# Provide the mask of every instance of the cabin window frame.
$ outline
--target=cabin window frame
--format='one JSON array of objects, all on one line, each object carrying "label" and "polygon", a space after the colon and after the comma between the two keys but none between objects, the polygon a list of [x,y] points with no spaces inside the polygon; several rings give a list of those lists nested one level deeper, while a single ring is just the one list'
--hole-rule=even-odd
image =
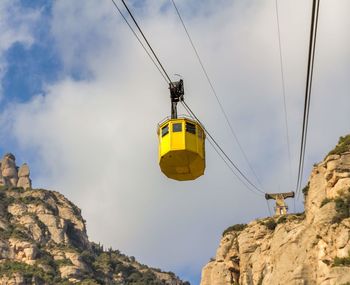
[{"label": "cabin window frame", "polygon": [[172,126],[172,132],[182,132],[182,123],[173,123]]},{"label": "cabin window frame", "polygon": [[169,124],[167,124],[161,128],[161,137],[163,137],[167,135],[168,133],[169,135]]},{"label": "cabin window frame", "polygon": [[196,135],[196,125],[194,123],[186,122],[185,128],[187,130],[185,131],[191,134]]}]

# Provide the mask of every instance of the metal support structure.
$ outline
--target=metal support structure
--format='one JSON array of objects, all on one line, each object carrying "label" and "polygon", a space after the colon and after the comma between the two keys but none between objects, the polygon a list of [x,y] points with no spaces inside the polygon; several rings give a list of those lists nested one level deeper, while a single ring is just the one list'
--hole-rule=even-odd
[{"label": "metal support structure", "polygon": [[287,204],[285,203],[285,199],[290,198],[294,198],[295,194],[294,192],[288,192],[286,193],[266,193],[265,195],[265,199],[267,200],[271,199],[276,201],[275,211],[275,215],[278,216],[287,214],[288,208]]},{"label": "metal support structure", "polygon": [[181,78],[180,80],[175,82],[171,82],[169,85],[170,94],[171,102],[171,117],[172,119],[176,119],[177,117],[177,103],[184,100],[184,86],[183,81]]},{"label": "metal support structure", "polygon": [[171,102],[171,119],[177,119],[177,102]]}]

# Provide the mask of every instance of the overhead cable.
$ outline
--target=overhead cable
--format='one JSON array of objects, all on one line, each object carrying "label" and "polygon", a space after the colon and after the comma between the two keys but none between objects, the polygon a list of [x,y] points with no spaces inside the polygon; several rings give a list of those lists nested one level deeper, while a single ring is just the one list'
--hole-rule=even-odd
[{"label": "overhead cable", "polygon": [[236,170],[246,182],[256,190],[262,194],[264,194],[266,193],[259,188],[252,182],[247,177],[238,167],[230,158],[217,142],[210,133],[204,126],[198,118],[191,109],[186,103],[185,101],[180,102],[183,104],[183,105],[203,128],[208,137],[212,140],[215,145],[220,151],[223,155],[230,163]]},{"label": "overhead cable", "polygon": [[134,35],[146,53],[158,70],[166,82],[169,83],[168,80],[162,71],[153,58],[136,33],[126,18],[118,6],[115,2],[114,0],[111,0],[114,5],[124,20],[126,24],[127,24],[131,31]]},{"label": "overhead cable", "polygon": [[147,44],[149,48],[154,56],[160,67],[164,73],[169,82],[167,83],[171,84],[172,81],[171,80],[169,76],[165,70],[159,59],[155,53],[153,49],[145,36],[142,30],[138,24],[136,20],[128,7],[124,0],[121,0],[124,6],[128,12],[134,23],[141,34],[143,38]]},{"label": "overhead cable", "polygon": [[[261,194],[257,192],[246,183],[235,171],[232,166],[227,160],[216,146],[209,136],[208,141],[214,150],[226,165],[237,179],[249,190],[256,195],[262,196],[261,195]],[[183,104],[184,109],[186,110],[190,117],[194,120],[196,120],[189,109],[188,110],[187,105]],[[204,126],[202,125],[203,130],[205,130]]]},{"label": "overhead cable", "polygon": [[310,33],[309,46],[308,60],[307,71],[306,83],[304,105],[303,122],[302,131],[299,160],[298,175],[296,189],[297,197],[299,197],[300,193],[303,174],[305,155],[306,143],[308,128],[309,114],[311,98],[312,83],[314,66],[315,49],[316,43],[317,34],[318,20],[320,0],[313,0],[311,23]]},{"label": "overhead cable", "polygon": [[265,200],[267,204],[269,215],[272,216],[272,215],[268,201],[268,200],[265,199]]},{"label": "overhead cable", "polygon": [[[240,180],[249,190],[254,191],[252,188],[259,192],[262,194],[266,194],[255,185],[255,184],[250,181],[247,177],[229,157],[223,150],[210,133],[204,128],[205,132],[212,141],[217,148],[227,160],[230,164],[230,165],[234,167],[229,167],[236,176],[238,174],[233,171],[233,168],[240,174],[241,178],[239,177]],[[136,26],[141,34],[147,45],[151,51],[156,61],[152,61],[156,66],[158,62],[160,69],[162,70],[161,74],[163,74],[167,80],[166,80],[168,84],[173,84],[168,74],[155,53],[149,42],[145,36],[133,15],[124,0],[121,0],[133,21]],[[182,102],[183,106],[188,110],[193,117],[203,126],[203,125],[187,104],[183,100]],[[126,19],[121,12],[119,8],[113,0],[112,1],[113,3],[123,17],[126,22],[133,32],[135,36],[139,39],[131,27]],[[144,48],[145,52],[147,50]],[[150,56],[149,53],[146,54]],[[257,194],[259,193],[254,192]]]},{"label": "overhead cable", "polygon": [[290,144],[289,130],[288,123],[288,115],[287,111],[286,94],[285,82],[284,73],[283,61],[282,50],[281,41],[280,24],[279,17],[278,0],[275,0],[275,8],[277,25],[278,37],[279,48],[280,68],[281,73],[282,91],[283,98],[284,116],[285,126],[286,134],[285,132],[286,137],[287,149],[288,153],[289,171],[289,175],[290,181],[291,183],[292,173],[291,155]]},{"label": "overhead cable", "polygon": [[248,166],[255,178],[259,185],[261,186],[261,182],[253,167],[248,158],[242,146],[234,129],[222,104],[211,80],[206,69],[200,56],[189,33],[187,28],[184,22],[177,6],[174,0],[171,0],[174,7],[187,36],[190,43],[193,49],[197,59],[206,78],[208,82],[212,92],[216,99],[221,110],[223,114],[227,124],[245,160]]}]

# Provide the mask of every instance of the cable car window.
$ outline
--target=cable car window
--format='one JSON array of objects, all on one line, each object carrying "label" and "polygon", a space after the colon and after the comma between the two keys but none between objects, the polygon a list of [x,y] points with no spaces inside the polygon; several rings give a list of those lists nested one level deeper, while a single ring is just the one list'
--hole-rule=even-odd
[{"label": "cable car window", "polygon": [[163,137],[167,134],[169,133],[169,129],[168,125],[167,125],[163,127],[162,130],[162,137]]},{"label": "cable car window", "polygon": [[182,123],[174,123],[173,126],[173,132],[182,132]]},{"label": "cable car window", "polygon": [[196,126],[194,124],[186,122],[186,131],[193,134],[196,134]]}]

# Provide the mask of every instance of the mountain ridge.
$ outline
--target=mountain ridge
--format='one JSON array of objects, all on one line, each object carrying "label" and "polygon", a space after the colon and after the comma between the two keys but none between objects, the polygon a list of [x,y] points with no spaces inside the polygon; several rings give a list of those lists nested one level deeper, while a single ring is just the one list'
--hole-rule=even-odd
[{"label": "mountain ridge", "polygon": [[340,138],[338,145],[330,152],[322,162],[314,165],[308,184],[302,191],[305,199],[305,213],[276,216],[255,220],[246,225],[242,224],[234,225],[225,230],[215,256],[202,269],[201,285],[231,285],[235,284],[248,285],[272,285],[293,284],[350,285],[350,135]]},{"label": "mountain ridge", "polygon": [[113,249],[104,250],[103,246],[89,241],[86,232],[85,221],[81,216],[81,210],[58,192],[41,189],[24,190],[23,188],[5,186],[0,191],[0,284],[85,284],[159,284],[180,285],[189,283],[183,282],[171,272],[166,272],[146,266],[137,262],[134,257],[129,257]]},{"label": "mountain ridge", "polygon": [[35,285],[58,284],[64,285],[75,284],[95,285],[99,284],[138,285],[144,284],[155,285],[189,285],[189,282],[182,282],[173,272],[164,272],[159,269],[149,267],[136,261],[134,257],[129,257],[116,250],[110,248],[106,250],[101,245],[89,241],[87,234],[85,221],[81,215],[81,210],[74,204],[58,192],[42,189],[32,189],[31,184],[29,166],[25,165],[20,168],[16,166],[14,154],[6,154],[1,162],[0,185],[0,284],[23,285]]}]

